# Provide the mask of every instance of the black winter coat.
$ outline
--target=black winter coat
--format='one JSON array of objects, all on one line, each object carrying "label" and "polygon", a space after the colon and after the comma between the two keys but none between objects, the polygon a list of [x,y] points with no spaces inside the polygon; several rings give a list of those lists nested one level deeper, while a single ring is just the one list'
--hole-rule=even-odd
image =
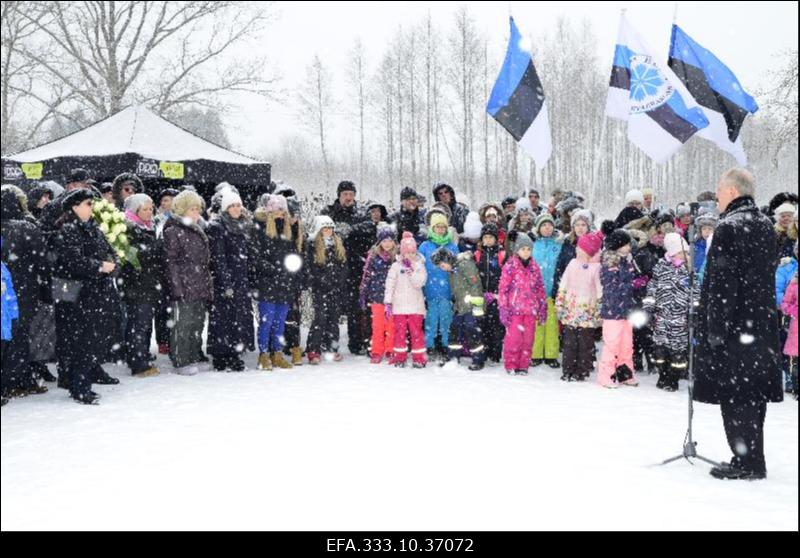
[{"label": "black winter coat", "polygon": [[63,320],[58,329],[57,350],[60,355],[71,354],[78,350],[102,362],[110,352],[114,344],[120,343],[121,299],[112,275],[101,273],[100,269],[104,261],[116,263],[119,270],[119,263],[113,250],[92,220],[87,223],[71,221],[64,225],[55,236],[53,249],[56,256],[53,272],[54,277],[80,281],[82,285],[78,301],[74,303],[58,302]]},{"label": "black winter coat", "polygon": [[619,214],[614,223],[617,230],[623,228],[631,222],[642,218],[644,214],[641,209],[631,206],[626,206]]},{"label": "black winter coat", "polygon": [[165,261],[169,283],[169,290],[172,300],[188,302],[207,302],[213,300],[212,278],[210,272],[210,255],[208,238],[199,225],[184,224],[180,218],[173,216],[164,225],[163,239],[165,255]]},{"label": "black winter coat", "polygon": [[714,404],[731,400],[741,403],[770,401],[778,402],[783,400],[782,380],[780,367],[779,316],[775,301],[776,243],[775,232],[769,219],[761,213],[751,197],[742,197],[733,201],[720,219],[707,260],[698,313],[694,397],[696,401]]},{"label": "black winter coat", "polygon": [[[502,273],[502,266],[505,262],[506,253],[498,246],[495,246],[490,248],[486,247],[482,249],[475,254],[476,264],[478,268],[481,280],[483,291],[486,293],[498,293],[500,280]],[[501,259],[500,255],[501,251],[503,255]]]},{"label": "black winter coat", "polygon": [[273,239],[266,235],[266,213],[256,210],[256,222],[250,244],[249,278],[250,286],[254,293],[254,298],[258,301],[282,304],[292,304],[296,299],[302,283],[302,269],[296,272],[290,272],[286,266],[286,258],[292,254],[297,254],[295,241],[283,238],[280,234],[283,230],[283,221],[277,221],[276,226],[279,236]]},{"label": "black winter coat", "polygon": [[138,250],[138,261],[141,269],[136,268],[132,263],[126,262],[123,266],[117,281],[117,285],[124,299],[128,302],[136,302],[155,305],[159,303],[162,293],[162,282],[164,274],[164,256],[162,243],[156,239],[155,230],[149,230],[135,223],[127,222],[127,234],[130,245]]},{"label": "black winter coat", "polygon": [[576,250],[577,238],[574,242],[570,239],[572,235],[568,235],[564,240],[557,262],[553,285],[553,293],[557,293],[560,285],[560,281],[568,265],[577,256],[577,248]]},{"label": "black winter coat", "polygon": [[397,239],[398,243],[402,239],[403,233],[407,231],[412,233],[419,247],[427,238],[424,232],[426,224],[426,209],[418,209],[413,212],[406,211],[405,209],[401,209],[394,213],[389,217],[389,221],[395,224],[397,229]]},{"label": "black winter coat", "polygon": [[223,355],[254,349],[254,326],[252,301],[249,280],[250,256],[250,241],[253,230],[249,220],[241,219],[237,221],[223,215],[212,222],[206,231],[210,253],[214,296],[209,312],[208,352],[213,355]]},{"label": "black winter coat", "polygon": [[356,205],[349,207],[343,207],[338,200],[321,212],[330,217],[338,226],[337,232],[342,238],[347,255],[347,267],[348,271],[347,282],[348,289],[357,291],[359,286],[368,251],[375,244],[377,237],[377,225]]},{"label": "black winter coat", "polygon": [[326,261],[325,265],[319,265],[314,261],[315,251],[315,242],[311,239],[305,248],[306,284],[307,288],[311,289],[315,297],[322,295],[333,295],[334,298],[342,298],[342,286],[348,274],[347,266],[345,262],[341,262],[336,258],[333,246],[327,247],[326,252]]},{"label": "black winter coat", "polygon": [[[35,314],[41,301],[47,301],[50,297],[46,294],[50,284],[46,245],[43,233],[25,218],[12,191],[5,191],[2,197],[2,215],[0,220],[3,239],[2,258],[11,273],[20,308],[21,318],[26,321]],[[9,193],[13,199],[8,198]]]}]

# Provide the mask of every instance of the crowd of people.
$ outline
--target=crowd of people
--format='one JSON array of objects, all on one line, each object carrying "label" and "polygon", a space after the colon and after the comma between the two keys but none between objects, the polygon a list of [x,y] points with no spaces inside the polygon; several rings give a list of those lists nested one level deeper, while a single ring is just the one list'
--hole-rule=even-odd
[{"label": "crowd of people", "polygon": [[[740,271],[716,262],[708,271],[717,226],[730,212],[717,213],[717,195],[710,191],[672,209],[657,205],[651,189],[629,191],[617,218],[600,221],[578,191],[554,191],[545,204],[536,189],[473,209],[458,200],[453,186],[435,183],[430,204],[410,186],[401,190],[399,210],[391,211],[381,203],[360,204],[352,181],[338,183],[335,201],[304,224],[301,200],[291,188],[281,187],[260,197],[256,207],[245,207],[236,186],[220,183],[208,204],[190,185],[148,196],[136,174],[121,174],[112,183],[96,184],[85,170],[75,168],[60,194],[43,186],[25,192],[13,185],[2,186],[2,400],[47,391],[46,383],[54,381],[80,403],[93,404],[100,398],[91,385],[119,383],[102,368],[105,363],[123,361],[137,378],[159,375],[150,346],[154,335],[159,353],[168,355],[175,374],[194,375],[208,365],[219,371],[244,372],[244,355],[257,350],[259,371],[341,361],[339,322],[346,316],[349,353],[400,367],[468,361],[469,370],[480,370],[489,363],[501,363],[509,374],[524,375],[539,365],[559,369],[565,382],[584,382],[595,371],[598,384],[608,389],[638,385],[641,373],[658,374],[657,387],[674,392],[689,370],[690,301],[701,301],[701,289],[711,272],[732,289]],[[785,390],[797,392],[797,195],[786,193],[775,197],[760,213],[773,221],[767,239],[775,277],[774,314],[782,319],[780,346],[768,348],[785,355]],[[92,206],[103,198],[126,216],[123,230],[97,223]],[[301,300],[308,291],[314,313],[304,347],[301,338]],[[132,251],[122,255],[110,246],[109,235],[126,235]],[[52,375],[47,363],[56,363],[57,377]]]}]

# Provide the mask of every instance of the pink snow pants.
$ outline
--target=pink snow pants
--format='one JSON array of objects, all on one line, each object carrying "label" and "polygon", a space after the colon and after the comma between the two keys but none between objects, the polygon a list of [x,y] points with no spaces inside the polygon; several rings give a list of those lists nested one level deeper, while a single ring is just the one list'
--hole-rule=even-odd
[{"label": "pink snow pants", "polygon": [[405,362],[407,359],[408,350],[407,341],[407,331],[410,332],[411,342],[411,350],[413,362],[423,364],[427,362],[427,354],[423,326],[424,316],[420,314],[415,314],[411,315],[393,315],[394,327],[394,355],[390,362],[393,364]]},{"label": "pink snow pants", "polygon": [[598,368],[598,382],[602,385],[607,385],[613,383],[611,379],[616,370],[617,366],[626,365],[633,371],[633,333],[632,326],[628,320],[613,320],[603,319],[603,347]]},{"label": "pink snow pants", "polygon": [[514,370],[519,369],[528,370],[530,363],[531,353],[535,336],[536,321],[536,317],[532,315],[513,315],[511,323],[506,329],[503,347],[504,351],[504,364],[506,370]]}]

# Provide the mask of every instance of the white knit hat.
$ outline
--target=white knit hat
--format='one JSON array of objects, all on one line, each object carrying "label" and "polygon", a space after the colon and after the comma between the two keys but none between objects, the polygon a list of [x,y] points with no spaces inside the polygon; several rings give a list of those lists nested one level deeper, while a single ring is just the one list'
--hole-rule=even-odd
[{"label": "white knit hat", "polygon": [[664,238],[664,249],[665,247],[667,257],[672,257],[680,253],[684,253],[688,255],[690,249],[688,244],[684,238],[678,233],[671,232],[666,234]]},{"label": "white knit hat", "polygon": [[335,228],[335,224],[331,217],[323,215],[319,215],[314,218],[313,228],[310,236],[310,240],[314,241],[323,228]]},{"label": "white knit hat", "polygon": [[232,205],[237,204],[242,204],[241,197],[233,189],[229,188],[222,191],[220,202],[220,208],[222,213],[226,212],[228,208]]},{"label": "white knit hat", "polygon": [[641,190],[634,189],[627,192],[625,196],[625,203],[630,204],[636,202],[642,204],[644,203],[644,196]]},{"label": "white knit hat", "polygon": [[789,202],[786,202],[781,205],[775,210],[774,215],[777,216],[784,213],[790,213],[794,214],[797,209],[794,205]]},{"label": "white knit hat", "polygon": [[470,211],[465,221],[464,226],[463,236],[468,239],[473,240],[479,239],[481,235],[482,224],[478,213],[474,211]]}]

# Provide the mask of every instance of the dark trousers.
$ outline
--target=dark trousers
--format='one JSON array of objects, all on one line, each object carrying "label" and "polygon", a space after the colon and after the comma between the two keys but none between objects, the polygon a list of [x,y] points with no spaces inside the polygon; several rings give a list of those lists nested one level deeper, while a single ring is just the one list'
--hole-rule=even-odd
[{"label": "dark trousers", "polygon": [[722,401],[721,408],[723,422],[729,446],[734,455],[733,464],[748,471],[759,472],[766,472],[763,442],[763,433],[767,404],[766,400],[758,402],[752,401]]},{"label": "dark trousers", "polygon": [[369,345],[370,332],[365,330],[366,325],[364,314],[359,305],[359,287],[360,275],[358,280],[353,285],[351,281],[346,287],[348,292],[343,293],[345,296],[344,307],[347,318],[348,346],[349,351],[353,354],[363,352]]},{"label": "dark trousers", "polygon": [[202,336],[206,315],[206,303],[202,302],[176,302],[173,307],[173,316],[174,324],[170,341],[170,358],[174,367],[179,368],[200,362],[202,353]]},{"label": "dark trousers", "polygon": [[36,386],[36,381],[33,376],[33,368],[29,365],[30,339],[29,331],[30,325],[29,316],[20,311],[20,318],[12,322],[12,340],[2,342],[2,391],[5,396],[10,390],[20,389],[24,390]]},{"label": "dark trousers", "polygon": [[171,318],[172,314],[172,308],[170,302],[166,300],[162,300],[158,304],[155,315],[155,323],[156,341],[158,345],[169,345],[170,337],[171,330],[168,326],[168,322]]},{"label": "dark trousers", "polygon": [[661,346],[656,346],[653,350],[653,361],[654,367],[660,376],[656,385],[671,387],[677,389],[680,379],[683,378],[688,370],[688,353],[685,351],[677,351]]},{"label": "dark trousers", "polygon": [[483,323],[482,331],[483,341],[486,351],[486,358],[499,363],[502,359],[503,342],[505,335],[505,329],[499,318],[499,310],[496,302],[492,301],[486,308]]},{"label": "dark trousers", "polygon": [[338,352],[339,346],[339,319],[342,312],[337,298],[338,294],[334,293],[313,294],[314,318],[309,332],[306,349],[308,353]]},{"label": "dark trousers", "polygon": [[652,330],[648,327],[643,327],[638,329],[634,329],[633,336],[633,341],[634,353],[633,357],[635,370],[638,371],[644,370],[645,361],[648,366],[648,371],[652,367],[653,357],[653,353]]},{"label": "dark trousers", "polygon": [[296,300],[290,307],[289,312],[286,318],[284,333],[286,352],[291,349],[300,346],[301,342],[301,332],[300,334],[301,318],[300,301]]},{"label": "dark trousers", "polygon": [[483,342],[483,335],[480,320],[471,313],[458,315],[454,315],[449,332],[448,358],[457,360],[461,357],[465,347],[469,349],[472,357],[473,364],[481,365],[485,363],[486,353],[485,346]]},{"label": "dark trousers", "polygon": [[592,328],[579,328],[565,325],[562,336],[562,371],[565,375],[575,377],[588,377],[593,369],[593,364],[595,353],[595,330]]},{"label": "dark trousers", "polygon": [[150,360],[150,345],[153,329],[153,320],[156,307],[152,304],[130,301],[126,301],[127,316],[125,340],[125,352],[126,362],[130,369],[132,374],[136,374],[146,371],[151,367]]}]

